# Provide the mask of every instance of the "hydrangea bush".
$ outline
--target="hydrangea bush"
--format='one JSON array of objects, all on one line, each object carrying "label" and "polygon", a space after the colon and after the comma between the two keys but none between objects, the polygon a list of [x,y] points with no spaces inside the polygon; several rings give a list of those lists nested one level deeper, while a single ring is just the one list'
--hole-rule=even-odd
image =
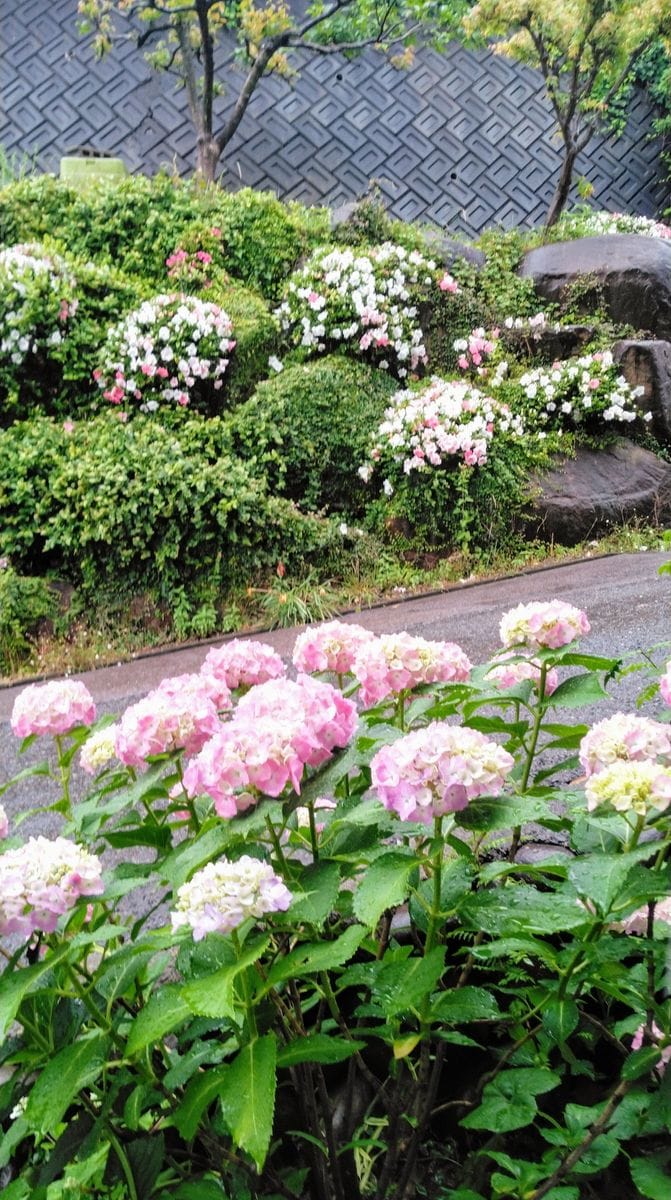
[{"label": "hydrangea bush", "polygon": [[[59,835],[21,840],[16,823],[0,812],[0,932],[6,962],[0,979],[2,1175],[7,1200],[41,1195],[92,1194],[112,1200],[223,1200],[230,1196],[308,1200],[409,1200],[435,1187],[449,1200],[577,1200],[588,1192],[658,1199],[666,1194],[669,1130],[667,1062],[671,1061],[671,1013],[665,991],[671,896],[671,745],[667,721],[621,712],[589,727],[575,722],[576,710],[602,700],[619,664],[578,644],[590,625],[581,609],[559,600],[518,606],[500,619],[501,651],[475,667],[457,645],[400,635],[382,639],[352,622],[334,622],[300,636],[293,655],[299,678],[287,679],[272,648],[243,641],[209,651],[200,673],[165,681],[113,723],[97,721],[89,693],[67,681],[30,688],[17,699],[13,727],[30,741],[56,736],[57,766],[34,765],[36,806],[48,804]],[[667,667],[660,698],[669,701]],[[79,760],[86,773],[70,786]]]},{"label": "hydrangea bush", "polygon": [[418,251],[410,251],[389,242],[364,254],[348,249],[323,249],[315,251],[305,266],[291,278],[283,302],[278,311],[284,329],[289,332],[295,344],[307,353],[324,353],[344,347],[364,355],[382,369],[388,369],[401,379],[423,367],[427,358],[418,306],[422,294],[437,286],[441,291],[458,292],[458,284],[445,272],[438,281],[435,261],[428,259]]},{"label": "hydrangea bush", "polygon": [[207,410],[213,408],[213,396],[223,387],[224,377],[235,342],[231,338],[232,324],[226,312],[215,304],[182,294],[162,294],[144,302],[117,326],[109,330],[99,367],[93,372],[105,400],[124,409],[152,412],[163,406],[196,407]]}]

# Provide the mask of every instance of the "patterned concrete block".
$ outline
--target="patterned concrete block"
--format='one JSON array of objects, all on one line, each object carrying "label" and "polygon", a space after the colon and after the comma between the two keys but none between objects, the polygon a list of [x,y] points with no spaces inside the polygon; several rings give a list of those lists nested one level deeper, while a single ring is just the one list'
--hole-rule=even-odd
[{"label": "patterned concrete block", "polygon": [[[263,79],[220,169],[222,182],[233,190],[248,184],[311,203],[348,201],[367,188],[370,178],[378,178],[391,214],[405,219],[431,221],[471,236],[487,225],[529,225],[541,220],[552,193],[562,155],[539,74],[485,51],[470,52],[455,43],[443,55],[428,47],[418,50],[413,68],[399,71],[372,49],[350,61],[336,54],[307,58],[293,86],[275,76]],[[34,154],[43,169],[57,170],[61,154],[80,144],[123,155],[130,169],[151,173],[167,162],[186,173],[194,168],[195,142],[184,92],[176,89],[173,78],[153,74],[131,40],[103,61],[96,61],[76,27],[77,0],[25,0],[2,20],[6,51],[0,63],[1,115],[0,137],[6,153]],[[578,162],[578,173],[591,181],[597,206],[651,214],[669,204],[669,191],[659,167],[659,140],[650,137],[651,111],[645,94],[633,96],[627,128],[619,140],[596,137]],[[234,43],[229,36],[218,53],[218,70],[227,87],[214,109],[223,122],[246,74],[232,59]]]}]

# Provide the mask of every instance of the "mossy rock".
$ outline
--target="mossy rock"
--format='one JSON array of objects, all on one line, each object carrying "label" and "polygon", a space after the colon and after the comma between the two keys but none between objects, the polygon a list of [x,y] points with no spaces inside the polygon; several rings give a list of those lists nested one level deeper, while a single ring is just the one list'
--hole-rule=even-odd
[{"label": "mossy rock", "polygon": [[336,354],[326,358],[288,367],[274,378],[260,384],[249,401],[238,408],[231,418],[233,445],[239,454],[266,473],[270,489],[314,511],[324,509],[359,516],[366,509],[368,491],[356,471],[366,458],[371,435],[379,423],[397,385],[385,372]]}]

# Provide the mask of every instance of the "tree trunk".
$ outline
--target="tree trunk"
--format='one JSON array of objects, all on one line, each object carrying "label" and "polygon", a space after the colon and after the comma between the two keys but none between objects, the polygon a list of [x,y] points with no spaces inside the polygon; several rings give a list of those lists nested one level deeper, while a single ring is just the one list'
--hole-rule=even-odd
[{"label": "tree trunk", "polygon": [[557,185],[546,216],[545,228],[549,229],[557,222],[567,202],[572,182],[575,163],[578,153],[577,147],[573,145],[565,145],[565,155]]},{"label": "tree trunk", "polygon": [[205,182],[210,183],[214,182],[216,169],[220,155],[219,148],[215,139],[210,135],[206,134],[199,136],[197,144],[196,175]]}]

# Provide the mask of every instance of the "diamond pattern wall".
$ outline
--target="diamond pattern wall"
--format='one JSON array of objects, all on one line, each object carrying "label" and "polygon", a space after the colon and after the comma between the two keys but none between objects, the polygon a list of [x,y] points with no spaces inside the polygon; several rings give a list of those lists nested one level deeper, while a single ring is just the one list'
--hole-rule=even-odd
[{"label": "diamond pattern wall", "polygon": [[[273,77],[262,81],[222,165],[222,183],[233,189],[246,185],[275,191],[280,197],[335,206],[364,193],[371,179],[378,180],[391,214],[406,220],[425,220],[472,236],[491,224],[530,226],[543,218],[561,158],[539,75],[486,52],[469,52],[455,45],[445,54],[422,49],[411,71],[398,71],[372,50],[350,62],[336,55],[308,60],[294,86]],[[185,97],[170,78],[153,74],[130,41],[99,63],[76,30],[76,0],[13,0],[14,13],[2,17],[0,143],[7,154],[34,160],[40,168],[57,172],[61,155],[82,144],[123,157],[130,171],[152,173],[166,163],[182,174],[193,170],[193,137]],[[633,100],[627,129],[619,139],[596,138],[578,163],[578,172],[592,183],[598,206],[655,215],[670,201],[666,185],[659,180],[659,141],[650,137],[651,111],[644,93]],[[223,51],[221,77],[232,81],[243,77],[231,59],[229,46]],[[227,108],[225,97],[218,103],[222,116]]]}]

